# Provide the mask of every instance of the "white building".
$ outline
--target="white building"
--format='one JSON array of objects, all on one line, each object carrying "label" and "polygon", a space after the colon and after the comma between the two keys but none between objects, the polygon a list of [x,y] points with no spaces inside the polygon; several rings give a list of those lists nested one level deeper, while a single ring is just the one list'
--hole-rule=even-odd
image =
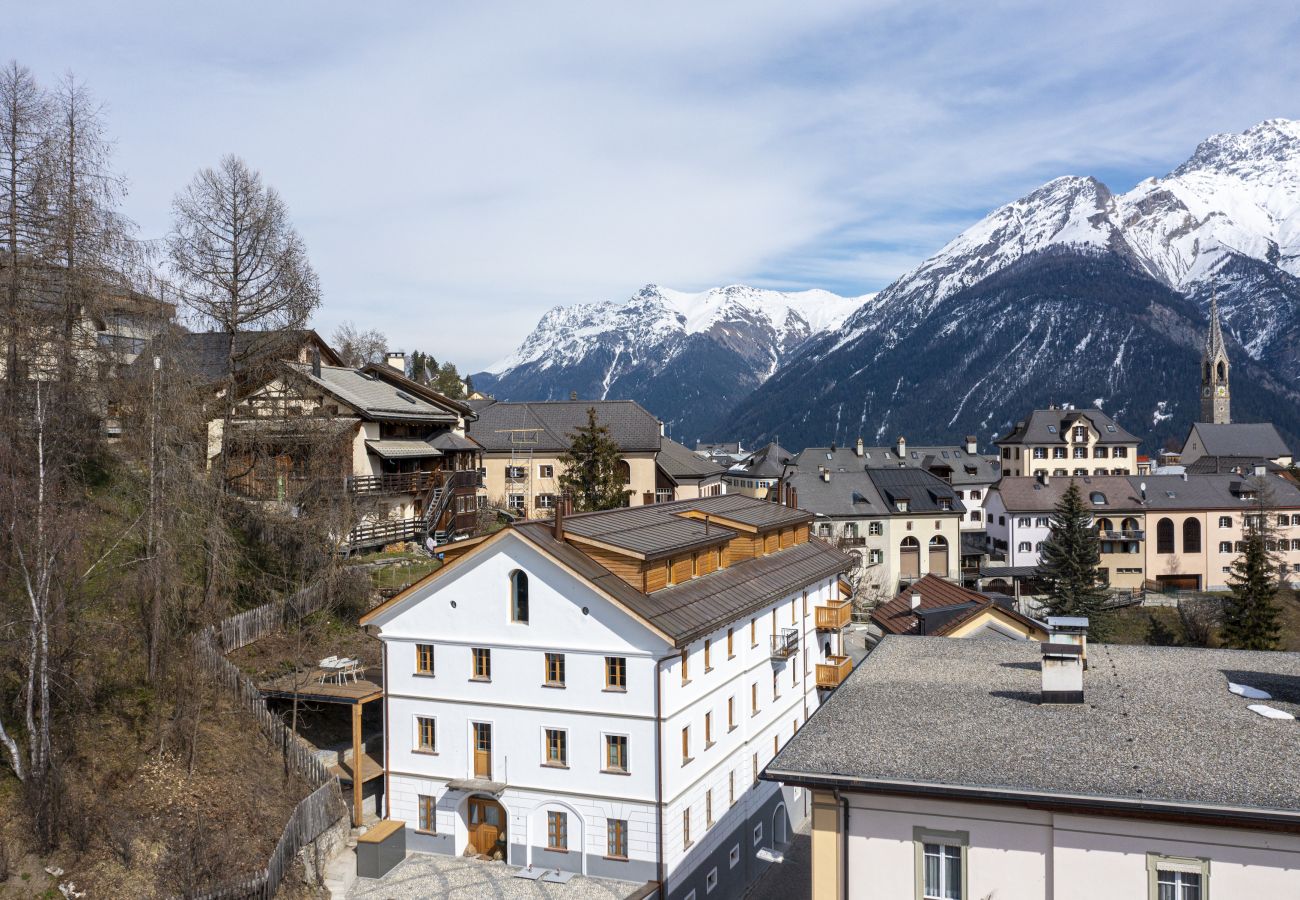
[{"label": "white building", "polygon": [[848,622],[838,577],[853,560],[809,535],[810,514],[753,498],[725,496],[559,517],[555,523],[526,523],[449,548],[446,566],[364,617],[384,642],[387,815],[408,823],[412,850],[460,855],[469,848],[520,865],[535,864],[639,883],[663,882],[666,898],[738,897],[806,812],[807,794],[758,781],[758,774],[819,704],[818,682],[834,686],[848,672],[838,629]]},{"label": "white building", "polygon": [[1086,673],[1076,643],[971,640],[888,636],[767,769],[763,777],[813,791],[811,889],[812,900],[914,900],[918,898],[1024,900],[1196,900],[1300,896],[1300,737],[1293,685],[1300,676],[1300,656],[1288,653],[1088,644]]}]

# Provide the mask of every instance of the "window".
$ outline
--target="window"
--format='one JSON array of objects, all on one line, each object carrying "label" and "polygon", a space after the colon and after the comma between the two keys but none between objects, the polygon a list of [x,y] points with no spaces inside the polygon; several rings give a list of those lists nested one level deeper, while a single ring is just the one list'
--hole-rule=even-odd
[{"label": "window", "polygon": [[1035,527],[1046,528],[1050,527],[1050,517],[1044,516],[1034,518]]},{"label": "window", "polygon": [[1088,436],[1086,426],[1077,425],[1072,428],[1072,439],[1076,442],[1086,441]]},{"label": "window", "polygon": [[628,743],[628,736],[616,735],[605,735],[605,771],[624,773],[628,771],[627,757]]},{"label": "window", "polygon": [[917,896],[926,900],[965,900],[968,896],[966,881],[966,853],[969,842],[968,832],[933,831],[917,827],[914,832],[916,863]]},{"label": "window", "polygon": [[970,517],[972,522],[982,522],[982,514],[980,510],[976,509],[970,511]]},{"label": "window", "polygon": [[718,884],[718,872],[716,867],[711,869],[707,875],[705,884],[706,888],[706,893],[712,893]]},{"label": "window", "polygon": [[774,701],[780,698],[779,683],[779,673],[774,672],[772,678],[772,693]]},{"label": "window", "polygon": [[505,476],[507,479],[516,480],[526,478],[526,471],[524,467],[520,466],[506,466]]},{"label": "window", "polygon": [[416,644],[416,674],[425,675],[434,675],[434,647],[430,644]]},{"label": "window", "polygon": [[418,831],[432,833],[436,831],[435,804],[435,797],[428,795],[418,795]]},{"label": "window", "polygon": [[1218,520],[1218,526],[1222,528],[1228,528],[1232,527],[1232,516],[1220,516]]},{"label": "window", "polygon": [[567,851],[568,847],[567,838],[567,813],[558,811],[548,811],[547,816],[548,831],[547,838],[547,849]]},{"label": "window", "polygon": [[1030,527],[1032,521],[1030,517],[1019,517],[1017,521],[1017,527]]},{"label": "window", "polygon": [[1084,459],[1088,458],[1087,447],[1074,447],[1072,451],[1072,457],[1075,459]]},{"label": "window", "polygon": [[1300,526],[1300,514],[1292,514],[1292,525]]},{"label": "window", "polygon": [[1170,518],[1162,518],[1156,523],[1157,554],[1171,554],[1175,552],[1174,524]]},{"label": "window", "polygon": [[[756,752],[752,754],[751,764],[752,762],[752,784],[756,786],[759,781],[758,772],[759,774],[758,759],[758,755]],[[759,827],[761,833],[761,824]]]},{"label": "window", "polygon": [[705,713],[704,722],[704,732],[705,750],[709,749],[714,743],[712,735],[712,712],[710,711]]},{"label": "window", "polygon": [[606,690],[626,690],[626,658],[620,657],[605,657]]},{"label": "window", "polygon": [[543,464],[539,466],[539,478],[554,478],[554,469],[553,465]]},{"label": "window", "polygon": [[626,859],[628,855],[628,820],[607,819],[607,855],[612,858]]},{"label": "window", "polygon": [[681,652],[681,684],[685,685],[689,683],[689,667],[688,663],[689,657],[689,648],[684,648]]},{"label": "window", "polygon": [[1277,525],[1280,527],[1287,527],[1290,523],[1290,517],[1286,514],[1281,514],[1277,516]]},{"label": "window", "polygon": [[1183,526],[1183,553],[1201,553],[1201,532],[1199,520],[1192,518],[1184,519]]},{"label": "window", "polygon": [[735,801],[735,774],[734,770],[729,770],[728,775],[728,783],[729,805],[734,805]]},{"label": "window", "polygon": [[691,821],[690,818],[690,809],[688,807],[683,810],[683,820],[682,824],[683,840],[683,849],[690,847],[692,843],[690,832]]},{"label": "window", "polygon": [[714,822],[713,818],[712,797],[712,788],[706,790],[705,801],[705,817],[706,829],[712,826]]},{"label": "window", "polygon": [[507,506],[510,511],[523,511],[525,508],[525,496],[522,494],[509,494],[507,497]]},{"label": "window", "polygon": [[1067,451],[1065,447],[1053,447],[1052,459],[1063,459],[1067,458]]},{"label": "window", "polygon": [[875,521],[868,523],[868,534],[871,536],[881,536],[883,533],[883,526],[881,522]]},{"label": "window", "polygon": [[1104,446],[1095,446],[1093,454],[1094,458],[1108,458],[1108,448]]},{"label": "window", "polygon": [[752,834],[752,840],[755,847],[761,843],[763,836],[763,826],[761,822],[754,827]]},{"label": "window", "polygon": [[690,755],[690,726],[682,727],[681,736],[682,766],[688,764],[692,759]]},{"label": "window", "polygon": [[416,716],[416,750],[420,752],[432,753],[436,752],[436,721],[433,717]]},{"label": "window", "polygon": [[758,645],[756,633],[756,619],[751,617],[750,627],[751,647],[757,647]]},{"label": "window", "polygon": [[758,692],[757,683],[755,682],[751,684],[751,696],[752,714],[756,715],[759,709],[758,698]]},{"label": "window", "polygon": [[739,863],[740,855],[739,845],[734,845],[729,852],[729,867],[733,868]]},{"label": "window", "polygon": [[567,767],[567,730],[547,728],[545,732],[545,759],[544,764],[548,766]]},{"label": "window", "polygon": [[472,680],[491,681],[491,662],[490,649],[482,648],[472,648],[473,664],[473,671]]},{"label": "window", "polygon": [[704,642],[703,657],[704,655],[704,671],[707,673],[712,670],[711,661],[711,640],[706,638]]},{"label": "window", "polygon": [[1034,447],[1032,451],[1032,459],[1047,459],[1047,448],[1043,447]]},{"label": "window", "polygon": [[1148,900],[1199,900],[1209,894],[1209,860],[1163,856],[1158,854],[1147,853],[1148,881]]},{"label": "window", "polygon": [[520,570],[515,570],[510,573],[511,603],[511,621],[518,623],[527,624],[529,620],[529,588],[527,574]]},{"label": "window", "polygon": [[551,493],[541,493],[535,496],[535,504],[537,508],[546,509],[554,509],[556,506],[556,495]]},{"label": "window", "polygon": [[1032,552],[1032,546],[1031,542],[1025,541],[1018,543],[1018,552]]},{"label": "window", "polygon": [[729,660],[735,657],[734,646],[734,632],[732,628],[727,628],[727,654]]},{"label": "window", "polygon": [[563,654],[547,652],[545,656],[545,685],[549,687],[565,687],[565,658]]},{"label": "window", "polygon": [[729,697],[727,702],[728,720],[728,731],[732,730],[737,727],[735,712],[735,696]]},{"label": "window", "polygon": [[1089,493],[1089,502],[1095,506],[1102,506],[1107,505],[1107,496],[1102,492],[1098,491],[1094,491]]},{"label": "window", "polygon": [[1126,458],[1128,454],[1126,447],[1121,446],[1113,448],[1113,452],[1112,454],[1114,458]]},{"label": "window", "polygon": [[981,492],[978,490],[972,490],[970,493],[970,499],[975,500],[981,500]]},{"label": "window", "polygon": [[879,564],[883,562],[883,551],[878,549],[872,549],[868,551],[868,564]]},{"label": "window", "polygon": [[1232,542],[1228,541],[1221,541],[1219,544],[1219,552],[1224,553],[1231,553],[1233,550]]}]

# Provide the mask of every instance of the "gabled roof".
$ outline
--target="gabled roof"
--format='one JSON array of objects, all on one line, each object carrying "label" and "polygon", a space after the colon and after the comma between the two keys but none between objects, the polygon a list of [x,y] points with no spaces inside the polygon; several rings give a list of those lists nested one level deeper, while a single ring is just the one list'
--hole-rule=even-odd
[{"label": "gabled roof", "polygon": [[712,477],[720,477],[725,469],[670,438],[663,437],[661,445],[656,461],[658,465],[668,477],[678,484],[684,481],[696,481]]},{"label": "gabled roof", "polygon": [[964,447],[955,445],[935,445],[919,446],[906,445],[904,457],[898,457],[896,446],[878,446],[864,447],[863,456],[858,456],[855,447],[809,447],[798,454],[793,462],[802,469],[812,470],[821,465],[835,471],[850,471],[855,469],[912,467],[928,470],[946,468],[950,469],[952,482],[956,487],[979,486],[990,484],[998,480],[1000,473],[999,464],[979,454],[968,453]]},{"label": "gabled roof", "polygon": [[651,413],[634,401],[538,401],[532,402],[472,401],[479,418],[470,428],[471,436],[487,451],[508,452],[517,447],[516,440],[536,451],[562,452],[570,448],[574,431],[587,424],[587,409],[595,409],[599,423],[609,428],[611,438],[623,452],[659,451],[661,444],[660,423]]},{"label": "gabled roof", "polygon": [[418,439],[385,439],[383,440],[369,440],[365,442],[368,449],[384,459],[398,459],[429,458],[442,456],[441,452],[429,443]]},{"label": "gabled roof", "polygon": [[1293,455],[1271,423],[1241,423],[1227,424],[1193,423],[1185,448],[1193,433],[1199,436],[1207,456],[1277,458]]},{"label": "gabled roof", "polygon": [[[1046,632],[1044,626],[1010,608],[998,605],[988,596],[953,583],[932,574],[927,574],[872,611],[870,618],[883,632],[891,634],[925,634],[931,636],[944,636],[976,616],[996,606],[998,612],[1019,622],[1029,628]],[[919,595],[920,603],[915,610],[911,605],[912,595]],[[926,622],[927,614],[935,614],[932,621]]]},{"label": "gabled roof", "polygon": [[[1142,510],[1140,493],[1134,480],[1126,476],[1101,476],[1049,477],[1045,483],[1032,476],[1004,477],[991,490],[998,492],[1007,513],[1051,513],[1073,482],[1077,484],[1084,502],[1097,516]],[[1104,502],[1094,502],[1094,494],[1100,494]],[[1152,476],[1142,476],[1137,482],[1150,480]]]},{"label": "gabled roof", "polygon": [[352,407],[365,418],[383,421],[413,421],[434,424],[456,424],[461,416],[470,414],[469,408],[413,381],[386,365],[372,364],[358,369],[335,366],[321,366],[319,375],[314,374],[312,365],[302,363],[287,363],[289,367],[301,377]]},{"label": "gabled roof", "polygon": [[[236,365],[246,370],[263,361],[299,359],[312,348],[320,350],[322,362],[328,365],[342,365],[342,361],[335,352],[313,329],[291,331],[253,331],[237,332],[235,336],[235,349]],[[186,357],[185,362],[201,380],[211,383],[222,381],[227,375],[230,336],[228,332],[185,332],[178,336],[180,351]],[[138,359],[148,359],[151,355],[146,349]]]},{"label": "gabled roof", "polygon": [[1136,490],[1142,482],[1146,484],[1146,508],[1153,511],[1164,510],[1194,510],[1199,509],[1252,511],[1256,504],[1251,493],[1261,488],[1271,494],[1269,505],[1290,510],[1300,508],[1300,487],[1290,480],[1267,475],[1261,479],[1233,474],[1219,475],[1188,475],[1165,475],[1132,476],[1127,479]]},{"label": "gabled roof", "polygon": [[777,443],[771,442],[752,453],[742,461],[729,468],[728,474],[739,477],[754,478],[780,478],[784,471],[787,463],[791,461],[792,455]]},{"label": "gabled roof", "polygon": [[[909,513],[947,512],[951,511],[964,512],[965,508],[950,484],[925,470],[909,468],[866,469],[865,472],[888,507],[895,507],[898,501],[907,499]],[[941,500],[948,500],[949,510],[944,510],[941,506]]]},{"label": "gabled roof", "polygon": [[1109,416],[1100,410],[1093,408],[1077,409],[1057,409],[1035,410],[1024,420],[1018,423],[1004,436],[995,441],[996,444],[1067,444],[1066,435],[1071,422],[1082,416],[1089,422],[1098,433],[1098,444],[1134,444],[1140,442],[1138,438],[1118,424]]}]

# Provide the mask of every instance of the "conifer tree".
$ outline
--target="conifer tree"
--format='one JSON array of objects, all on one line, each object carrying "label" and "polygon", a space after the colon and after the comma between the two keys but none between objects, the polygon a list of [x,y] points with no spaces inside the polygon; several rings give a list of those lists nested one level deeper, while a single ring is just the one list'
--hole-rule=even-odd
[{"label": "conifer tree", "polygon": [[1233,564],[1229,582],[1231,594],[1224,607],[1222,634],[1223,645],[1237,649],[1262,650],[1277,649],[1280,630],[1279,609],[1275,601],[1279,586],[1277,567],[1269,552],[1267,517],[1262,511],[1246,518],[1244,548]]},{"label": "conifer tree", "polygon": [[1043,545],[1038,572],[1048,589],[1045,605],[1047,614],[1059,616],[1083,616],[1089,618],[1089,637],[1095,640],[1105,639],[1108,623],[1105,608],[1107,592],[1099,570],[1100,551],[1098,534],[1092,524],[1092,514],[1084,502],[1078,484],[1072,481],[1056,506],[1050,524],[1050,535]]},{"label": "conifer tree", "polygon": [[453,363],[446,362],[437,368],[436,375],[431,385],[435,390],[447,397],[458,400],[464,398],[464,388],[456,367]]},{"label": "conifer tree", "polygon": [[610,435],[609,428],[599,422],[594,407],[587,410],[587,423],[573,431],[570,449],[559,457],[565,471],[560,477],[561,488],[572,497],[575,511],[592,511],[627,506],[631,491],[626,488],[623,473],[624,468],[619,447]]}]

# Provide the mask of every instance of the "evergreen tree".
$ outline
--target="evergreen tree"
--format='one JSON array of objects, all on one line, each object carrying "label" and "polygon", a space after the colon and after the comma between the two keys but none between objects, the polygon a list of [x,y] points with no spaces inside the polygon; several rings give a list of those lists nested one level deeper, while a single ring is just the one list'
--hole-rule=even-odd
[{"label": "evergreen tree", "polygon": [[565,471],[560,477],[561,488],[572,498],[575,511],[591,511],[627,506],[631,491],[626,488],[623,474],[624,466],[618,446],[610,436],[609,428],[599,423],[595,408],[589,408],[587,412],[587,424],[576,429],[573,434],[570,449],[559,457]]},{"label": "evergreen tree", "polygon": [[420,384],[427,386],[433,386],[433,382],[438,369],[438,363],[434,357],[417,350],[412,353],[410,364],[410,378]]},{"label": "evergreen tree", "polygon": [[438,367],[436,377],[431,385],[435,390],[447,397],[458,400],[464,398],[464,387],[454,364],[447,362]]},{"label": "evergreen tree", "polygon": [[1099,570],[1100,550],[1098,534],[1092,524],[1092,515],[1085,503],[1077,483],[1072,480],[1070,485],[1057,504],[1050,522],[1050,535],[1043,545],[1038,572],[1048,589],[1045,605],[1047,614],[1058,616],[1081,616],[1089,618],[1089,638],[1096,640],[1105,639],[1109,619],[1104,607],[1107,592]]},{"label": "evergreen tree", "polygon": [[1275,601],[1279,586],[1277,566],[1269,551],[1267,515],[1261,511],[1246,517],[1245,546],[1233,564],[1229,580],[1231,593],[1223,612],[1222,640],[1224,645],[1235,649],[1268,650],[1277,648],[1280,629],[1278,618],[1280,611]]}]

